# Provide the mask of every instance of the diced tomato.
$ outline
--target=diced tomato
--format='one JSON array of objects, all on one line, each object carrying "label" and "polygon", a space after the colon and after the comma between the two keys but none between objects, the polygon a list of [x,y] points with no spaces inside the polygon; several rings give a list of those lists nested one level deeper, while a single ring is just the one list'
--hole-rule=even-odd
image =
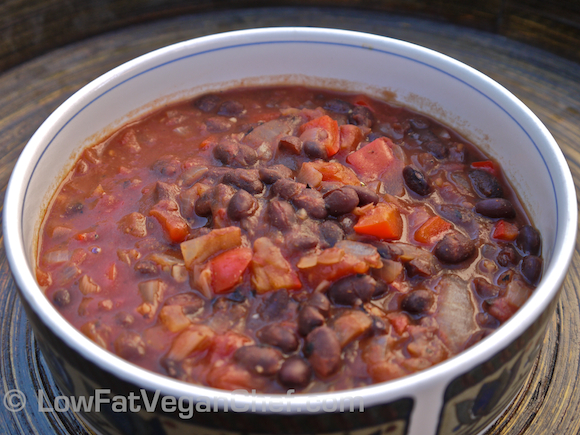
[{"label": "diced tomato", "polygon": [[430,218],[415,232],[414,239],[419,242],[427,244],[431,244],[437,239],[452,228],[452,224],[438,216],[435,216]]},{"label": "diced tomato", "polygon": [[379,203],[377,206],[369,208],[367,212],[359,218],[358,222],[354,227],[355,232],[362,234],[371,235],[382,239],[397,240],[401,238],[403,231],[403,220],[397,207],[389,203]]},{"label": "diced tomato", "polygon": [[487,171],[495,175],[496,174],[496,170],[494,162],[487,160],[489,161],[480,161],[471,163],[471,167],[475,169],[482,169]]},{"label": "diced tomato", "polygon": [[406,314],[402,313],[393,313],[388,315],[389,322],[390,322],[396,332],[400,335],[404,333],[410,323],[409,318]]},{"label": "diced tomato", "polygon": [[519,232],[517,225],[511,223],[504,220],[501,220],[496,223],[492,232],[492,238],[496,239],[510,242],[515,240],[518,236]]},{"label": "diced tomato", "polygon": [[394,145],[390,139],[385,137],[381,137],[376,139],[367,145],[347,156],[346,160],[358,174],[368,178],[376,179],[391,166],[395,159],[392,149]]},{"label": "diced tomato", "polygon": [[222,253],[210,260],[209,265],[212,274],[211,285],[214,293],[219,294],[228,292],[241,281],[244,272],[250,263],[253,255],[252,249],[244,247],[239,247]]},{"label": "diced tomato", "polygon": [[340,149],[340,139],[338,123],[327,115],[325,115],[307,122],[300,127],[300,134],[311,128],[319,128],[323,129],[327,132],[328,136],[323,142],[329,157],[335,155]]},{"label": "diced tomato", "polygon": [[340,145],[340,150],[355,151],[358,146],[363,138],[363,134],[361,130],[358,126],[350,124],[344,124],[339,127]]},{"label": "diced tomato", "polygon": [[336,181],[344,183],[344,184],[360,186],[361,183],[357,176],[353,170],[337,162],[313,161],[315,162],[307,162],[303,164],[303,166],[310,165],[315,169],[322,174],[322,181]]},{"label": "diced tomato", "polygon": [[187,223],[179,213],[178,208],[174,201],[164,200],[154,206],[150,211],[150,215],[156,218],[162,226],[166,235],[167,235],[171,242],[176,243],[180,243],[184,241],[189,234],[189,227]]},{"label": "diced tomato", "polygon": [[261,294],[266,292],[285,288],[289,290],[302,288],[302,284],[296,273],[290,264],[284,257],[279,247],[266,237],[260,237],[254,243],[254,255],[251,262],[251,281],[257,293]]}]

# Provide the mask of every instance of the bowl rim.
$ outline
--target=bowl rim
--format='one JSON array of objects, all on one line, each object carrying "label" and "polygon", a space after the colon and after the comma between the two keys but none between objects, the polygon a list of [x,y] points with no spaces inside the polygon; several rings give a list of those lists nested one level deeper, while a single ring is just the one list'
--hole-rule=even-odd
[{"label": "bowl rim", "polygon": [[[231,400],[234,392],[183,382],[142,368],[120,358],[95,344],[65,320],[44,296],[27,264],[19,213],[26,194],[23,188],[27,181],[26,175],[35,151],[43,142],[53,123],[76,103],[84,101],[108,82],[131,74],[143,65],[162,57],[178,58],[182,52],[202,51],[209,46],[232,47],[253,41],[317,40],[344,41],[357,45],[361,42],[384,49],[388,46],[397,51],[402,50],[433,64],[455,69],[459,76],[480,82],[503,98],[531,120],[549,147],[564,179],[563,196],[567,205],[566,224],[559,237],[563,240],[560,250],[553,252],[549,267],[540,284],[526,303],[516,314],[487,338],[447,360],[422,371],[390,381],[342,391],[319,393],[302,393],[284,398],[293,405],[282,413],[293,413],[316,398],[327,400],[342,400],[362,396],[366,407],[405,397],[411,397],[437,383],[445,383],[485,361],[507,346],[533,323],[557,295],[565,277],[575,249],[577,222],[576,195],[572,176],[562,153],[551,134],[531,110],[505,88],[480,72],[448,56],[424,47],[384,36],[346,30],[304,27],[274,27],[233,31],[205,36],[173,44],[142,55],[113,69],[87,84],[58,107],[39,128],[25,147],[13,171],[7,188],[3,213],[3,229],[6,254],[15,280],[21,295],[52,332],[83,356],[101,368],[136,386],[174,397],[210,397],[214,400]],[[276,396],[272,394],[257,394],[250,397],[242,395],[235,399],[241,404],[258,403]]]}]

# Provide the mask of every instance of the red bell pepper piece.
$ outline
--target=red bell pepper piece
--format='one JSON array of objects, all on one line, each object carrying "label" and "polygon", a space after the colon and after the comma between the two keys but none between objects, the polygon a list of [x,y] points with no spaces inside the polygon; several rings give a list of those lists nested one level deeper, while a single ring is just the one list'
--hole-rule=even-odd
[{"label": "red bell pepper piece", "polygon": [[515,240],[519,234],[519,230],[517,225],[508,222],[504,220],[501,220],[496,223],[492,232],[492,238],[496,239],[510,242]]},{"label": "red bell pepper piece", "polygon": [[389,203],[379,203],[376,207],[371,208],[364,214],[360,217],[357,223],[354,227],[355,232],[362,234],[371,235],[382,239],[397,240],[402,236],[403,230],[403,220],[397,207]]},{"label": "red bell pepper piece", "polygon": [[249,265],[252,259],[253,253],[252,249],[244,247],[240,247],[229,250],[218,255],[209,261],[209,265],[211,272],[211,286],[215,294],[225,293],[237,285],[242,279],[243,274]]},{"label": "red bell pepper piece", "polygon": [[427,244],[431,244],[439,237],[452,228],[452,224],[438,216],[435,216],[430,218],[415,232],[414,239],[419,242]]}]

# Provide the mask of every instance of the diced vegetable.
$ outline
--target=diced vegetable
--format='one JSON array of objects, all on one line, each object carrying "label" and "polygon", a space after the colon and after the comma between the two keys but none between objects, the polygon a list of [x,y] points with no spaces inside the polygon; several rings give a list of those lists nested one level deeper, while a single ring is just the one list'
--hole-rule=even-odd
[{"label": "diced vegetable", "polygon": [[322,142],[326,150],[329,157],[331,157],[337,153],[340,149],[340,140],[338,123],[327,115],[325,115],[312,120],[302,125],[301,126],[299,132],[302,134],[309,129],[318,128],[323,129],[327,134],[327,138]]},{"label": "diced vegetable", "polygon": [[403,231],[403,220],[397,207],[389,203],[380,203],[373,207],[370,207],[366,213],[360,217],[353,229],[359,234],[371,235],[382,239],[393,240],[397,240],[401,238]]},{"label": "diced vegetable", "polygon": [[464,348],[472,334],[477,331],[478,327],[475,321],[476,307],[472,298],[472,294],[467,283],[458,277],[453,275],[444,275],[436,288],[439,294],[437,305],[438,307],[435,317],[439,326],[439,336],[452,352],[459,352]]},{"label": "diced vegetable", "polygon": [[309,186],[313,188],[318,188],[323,180],[323,176],[321,172],[316,168],[316,165],[310,162],[303,163],[299,172],[296,178],[296,182],[302,183]]},{"label": "diced vegetable", "polygon": [[92,278],[85,274],[86,275],[83,275],[79,282],[79,289],[83,295],[98,293],[101,291],[101,288]]},{"label": "diced vegetable", "polygon": [[340,143],[340,149],[348,151],[355,151],[358,146],[363,138],[363,134],[361,130],[358,126],[350,124],[344,124],[339,127]]},{"label": "diced vegetable", "polygon": [[179,209],[175,201],[169,200],[161,200],[150,211],[150,215],[154,216],[159,221],[170,241],[174,243],[180,243],[184,241],[189,234],[189,226],[180,214]]},{"label": "diced vegetable", "polygon": [[322,174],[322,181],[336,182],[340,182],[344,184],[359,186],[362,184],[353,170],[337,162],[331,161],[332,162],[314,161],[303,163],[303,165],[310,165],[315,169]]},{"label": "diced vegetable", "polygon": [[209,265],[212,273],[211,286],[214,293],[218,294],[225,293],[232,289],[241,282],[244,272],[249,265],[252,259],[253,253],[252,249],[243,247],[232,249],[218,255],[210,260]]},{"label": "diced vegetable", "polygon": [[251,280],[254,287],[258,293],[263,293],[274,290],[281,289],[300,289],[302,285],[297,275],[290,264],[283,256],[280,249],[269,239],[265,237],[260,237],[254,243],[254,255],[251,262]]},{"label": "diced vegetable", "polygon": [[213,230],[208,234],[181,243],[181,249],[186,268],[193,269],[193,265],[204,263],[207,259],[221,251],[232,249],[241,246],[242,242],[241,231],[239,227],[232,226]]},{"label": "diced vegetable", "polygon": [[193,352],[199,352],[204,350],[211,346],[215,334],[211,329],[202,325],[191,325],[188,329],[184,330],[181,334],[174,339],[171,348],[166,356],[169,360],[176,361],[181,361],[191,354]]},{"label": "diced vegetable", "polygon": [[47,253],[44,257],[45,262],[50,265],[61,264],[66,262],[69,260],[70,254],[68,250],[54,250],[56,251],[51,251]]},{"label": "diced vegetable", "polygon": [[370,317],[362,311],[358,310],[350,310],[341,315],[334,322],[332,326],[340,344],[341,348],[343,348],[348,344],[359,337],[370,329],[373,323]]},{"label": "diced vegetable", "polygon": [[518,237],[519,231],[517,225],[511,223],[504,220],[499,220],[495,225],[492,231],[492,237],[496,239],[505,241],[510,242],[514,241]]},{"label": "diced vegetable", "polygon": [[381,137],[376,139],[367,145],[347,156],[346,160],[354,169],[358,174],[370,179],[374,179],[379,178],[382,173],[389,169],[395,159],[391,147],[394,145],[391,140],[385,137]]},{"label": "diced vegetable", "polygon": [[394,282],[403,272],[403,266],[401,262],[386,259],[382,259],[383,267],[374,271],[373,272],[373,276],[388,284]]},{"label": "diced vegetable", "polygon": [[86,323],[82,325],[80,329],[82,333],[98,345],[106,349],[108,348],[108,340],[111,333],[111,327],[103,323],[98,320],[94,320]]},{"label": "diced vegetable", "polygon": [[143,303],[137,307],[137,312],[143,315],[144,318],[149,319],[153,318],[163,297],[166,285],[161,279],[155,279],[138,283],[138,287]]},{"label": "diced vegetable", "polygon": [[435,242],[441,238],[444,234],[452,228],[452,224],[438,216],[435,216],[430,218],[415,232],[414,239],[420,243],[431,244]]},{"label": "diced vegetable", "polygon": [[352,274],[366,273],[371,268],[378,268],[382,267],[382,263],[379,253],[375,247],[365,243],[343,240],[336,244],[335,247],[326,249],[317,254],[303,256],[298,263],[298,267],[305,272],[309,282],[316,286],[326,282],[329,284],[333,281]]},{"label": "diced vegetable", "polygon": [[135,237],[145,237],[147,234],[146,221],[146,217],[140,213],[134,212],[125,216],[118,222],[118,226],[119,230],[123,233],[129,234]]},{"label": "diced vegetable", "polygon": [[180,305],[169,305],[165,306],[160,310],[159,317],[160,322],[168,328],[172,332],[178,332],[188,327],[192,322],[184,315],[183,311],[183,307]]}]

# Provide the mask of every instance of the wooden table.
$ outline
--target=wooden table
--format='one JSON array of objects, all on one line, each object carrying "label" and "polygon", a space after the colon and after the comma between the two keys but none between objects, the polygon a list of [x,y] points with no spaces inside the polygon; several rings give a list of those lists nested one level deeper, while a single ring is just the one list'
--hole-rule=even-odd
[{"label": "wooden table", "polygon": [[[0,75],[0,183],[2,200],[11,171],[24,145],[43,120],[72,93],[107,70],[136,56],[167,44],[207,34],[243,28],[288,25],[322,26],[365,31],[406,40],[440,51],[473,66],[504,85],[532,109],[547,126],[566,155],[577,186],[580,180],[580,65],[507,38],[448,24],[350,9],[270,8],[215,12],[173,18],[132,27],[79,42],[45,54]],[[580,383],[577,378],[580,367],[580,259],[577,248],[557,309],[549,326],[537,364],[521,393],[488,433],[516,435],[580,434]],[[57,390],[36,346],[10,274],[4,250],[0,247],[0,399],[11,389],[26,391],[28,403],[35,403],[39,387],[58,396]],[[0,404],[0,434],[83,434],[88,433],[71,413],[42,413],[30,406],[20,413],[11,413]]]}]

